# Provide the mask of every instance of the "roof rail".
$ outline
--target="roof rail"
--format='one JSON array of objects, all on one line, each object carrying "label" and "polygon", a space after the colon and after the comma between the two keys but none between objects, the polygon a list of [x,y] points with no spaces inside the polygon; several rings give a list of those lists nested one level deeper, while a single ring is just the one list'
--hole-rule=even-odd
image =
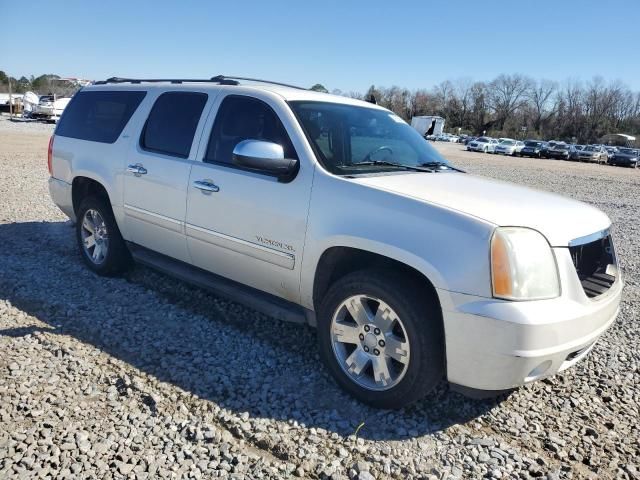
[{"label": "roof rail", "polygon": [[137,79],[131,78],[111,77],[105,80],[95,82],[95,85],[100,85],[116,83],[130,83],[134,84],[147,83],[167,83],[178,84],[190,82],[195,83],[214,83],[230,85],[238,85],[239,82],[229,79],[187,79]]},{"label": "roof rail", "polygon": [[245,77],[229,76],[223,75],[218,75],[211,78],[211,81],[223,82],[228,81],[247,81],[261,83],[269,84],[287,87],[297,89],[304,90],[308,90],[306,88],[294,85],[278,82],[260,79],[251,78]]},{"label": "roof rail", "polygon": [[306,88],[279,82],[245,77],[239,77],[222,75],[218,75],[208,79],[139,79],[131,78],[111,77],[105,80],[95,82],[94,84],[98,85],[124,83],[138,84],[143,83],[167,83],[178,84],[191,82],[196,83],[215,83],[223,85],[239,85],[241,81],[246,81],[276,85],[303,90],[307,90]]}]

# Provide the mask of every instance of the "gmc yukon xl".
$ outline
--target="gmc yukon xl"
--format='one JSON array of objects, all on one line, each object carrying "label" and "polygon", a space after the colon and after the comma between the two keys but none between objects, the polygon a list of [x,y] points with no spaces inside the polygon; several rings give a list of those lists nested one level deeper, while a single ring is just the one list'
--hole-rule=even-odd
[{"label": "gmc yukon xl", "polygon": [[120,274],[136,260],[246,304],[277,319],[305,322],[317,327],[320,356],[339,385],[360,400],[381,408],[398,408],[425,396],[442,378],[470,393],[510,389],[560,372],[584,358],[618,314],[622,284],[607,215],[593,207],[563,197],[468,174],[454,167],[397,115],[375,104],[268,82],[219,76],[208,80],[151,79],[147,80],[113,78],[84,88],[75,95],[60,120],[49,144],[50,197],[75,224],[79,251],[89,269],[100,275]]}]

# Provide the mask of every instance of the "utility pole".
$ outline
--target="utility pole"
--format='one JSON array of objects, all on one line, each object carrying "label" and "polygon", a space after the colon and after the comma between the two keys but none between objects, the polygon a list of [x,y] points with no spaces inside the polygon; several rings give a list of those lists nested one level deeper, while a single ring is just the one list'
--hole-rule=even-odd
[{"label": "utility pole", "polygon": [[10,118],[12,121],[13,117],[13,106],[12,97],[11,82],[11,78],[12,77],[8,76],[9,100],[9,106]]}]

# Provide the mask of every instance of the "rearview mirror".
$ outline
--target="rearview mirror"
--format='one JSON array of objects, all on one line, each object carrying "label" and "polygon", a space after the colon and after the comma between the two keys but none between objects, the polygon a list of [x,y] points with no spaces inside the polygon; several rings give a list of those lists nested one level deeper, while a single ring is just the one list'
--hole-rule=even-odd
[{"label": "rearview mirror", "polygon": [[283,147],[276,143],[266,141],[249,139],[241,141],[235,146],[232,156],[233,163],[237,166],[277,177],[278,181],[285,182],[292,180],[298,169],[298,160],[285,158]]}]

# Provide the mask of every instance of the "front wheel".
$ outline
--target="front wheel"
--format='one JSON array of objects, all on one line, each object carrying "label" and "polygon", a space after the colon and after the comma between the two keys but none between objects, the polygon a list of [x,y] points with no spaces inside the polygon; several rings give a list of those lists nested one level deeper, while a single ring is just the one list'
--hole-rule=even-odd
[{"label": "front wheel", "polygon": [[333,284],[320,305],[318,320],[318,338],[321,357],[338,384],[358,400],[378,408],[400,408],[426,395],[442,379],[444,372],[444,340],[441,311],[434,293],[426,295],[419,285],[404,278],[378,269],[349,274]]},{"label": "front wheel", "polygon": [[100,275],[107,276],[115,275],[125,270],[131,264],[131,257],[114,218],[109,202],[101,197],[91,196],[83,199],[78,210],[76,229],[76,236],[80,251],[85,263],[91,270]]}]

